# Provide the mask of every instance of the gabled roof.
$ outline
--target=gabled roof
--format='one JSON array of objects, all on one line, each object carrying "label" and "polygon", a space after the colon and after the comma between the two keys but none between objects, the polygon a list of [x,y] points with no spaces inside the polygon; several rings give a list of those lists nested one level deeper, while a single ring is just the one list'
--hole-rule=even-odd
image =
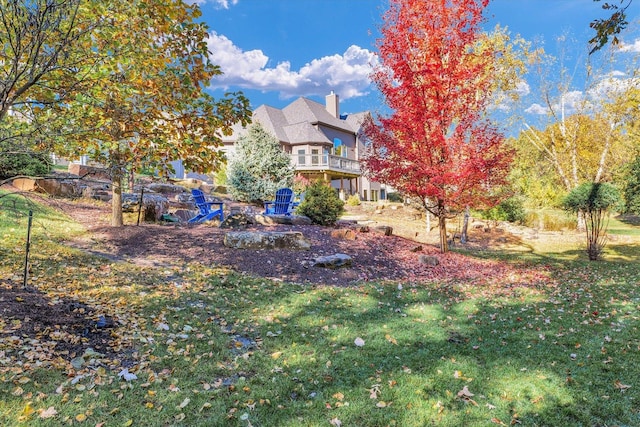
[{"label": "gabled roof", "polygon": [[[279,141],[290,144],[311,143],[320,143],[333,144],[317,127],[327,126],[349,133],[357,133],[364,117],[367,113],[349,114],[345,120],[333,116],[324,105],[304,97],[300,97],[281,110],[267,105],[262,105],[253,111],[252,121],[258,122],[268,131],[277,137]],[[246,129],[239,125],[233,125],[233,135],[224,137],[223,142],[235,142],[239,136],[245,133]]]},{"label": "gabled roof", "polygon": [[285,126],[284,130],[288,138],[286,141],[291,144],[306,143],[332,143],[323,133],[318,130],[310,123],[306,122],[303,122]]},{"label": "gabled roof", "polygon": [[323,124],[349,132],[356,132],[346,122],[335,117],[327,111],[324,105],[306,98],[301,97],[296,100],[287,106],[282,110],[290,124],[291,123],[295,123],[306,122],[314,124]]}]

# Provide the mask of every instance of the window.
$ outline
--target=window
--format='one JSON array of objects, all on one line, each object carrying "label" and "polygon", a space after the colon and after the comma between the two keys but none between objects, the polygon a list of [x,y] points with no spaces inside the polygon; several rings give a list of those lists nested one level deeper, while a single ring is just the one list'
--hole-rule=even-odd
[{"label": "window", "polygon": [[319,163],[319,153],[320,153],[319,149],[311,149],[311,161],[312,165],[318,165]]},{"label": "window", "polygon": [[345,151],[345,148],[342,142],[339,138],[334,138],[333,143],[333,154],[337,156],[343,156]]},{"label": "window", "polygon": [[297,160],[298,165],[305,165],[306,161],[305,157],[305,149],[298,149],[297,154],[298,152],[298,162]]},{"label": "window", "polygon": [[386,198],[386,193],[385,189],[381,189],[380,192],[380,198],[381,200],[385,200]]},{"label": "window", "polygon": [[371,190],[371,195],[372,201],[377,201],[378,199],[378,191],[376,190]]},{"label": "window", "polygon": [[367,190],[363,190],[363,199],[364,201],[368,201],[368,197]]}]

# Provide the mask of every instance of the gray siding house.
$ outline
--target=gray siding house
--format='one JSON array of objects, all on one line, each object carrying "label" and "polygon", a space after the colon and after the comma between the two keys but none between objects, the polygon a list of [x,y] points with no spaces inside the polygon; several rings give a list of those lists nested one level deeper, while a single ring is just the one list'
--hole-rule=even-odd
[{"label": "gray siding house", "polygon": [[[279,109],[265,105],[258,107],[253,113],[252,121],[259,123],[279,140],[283,151],[290,155],[297,174],[312,180],[321,179],[329,183],[339,191],[340,196],[344,199],[353,194],[358,194],[362,200],[371,201],[387,199],[386,185],[370,181],[362,175],[360,164],[360,156],[364,149],[364,143],[359,139],[361,125],[368,112],[344,115],[340,115],[338,94],[332,93],[327,96],[325,105],[303,97],[297,99],[283,109]],[[232,135],[223,138],[225,152],[231,154],[235,142],[247,129],[237,125]]]}]

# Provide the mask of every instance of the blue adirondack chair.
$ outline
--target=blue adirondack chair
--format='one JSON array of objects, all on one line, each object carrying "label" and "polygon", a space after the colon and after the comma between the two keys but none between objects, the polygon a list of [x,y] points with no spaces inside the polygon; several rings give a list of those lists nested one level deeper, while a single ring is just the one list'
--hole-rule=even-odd
[{"label": "blue adirondack chair", "polygon": [[[207,201],[203,192],[197,189],[192,189],[192,194],[195,204],[199,211],[197,215],[187,221],[190,223],[197,223],[211,220],[219,215],[221,223],[224,219],[223,210],[223,202],[211,202]],[[212,209],[211,205],[217,205],[218,209]]]},{"label": "blue adirondack chair", "polygon": [[275,201],[264,202],[265,211],[264,214],[267,215],[291,215],[296,205],[293,200],[294,196],[293,190],[289,188],[282,188],[276,191]]}]

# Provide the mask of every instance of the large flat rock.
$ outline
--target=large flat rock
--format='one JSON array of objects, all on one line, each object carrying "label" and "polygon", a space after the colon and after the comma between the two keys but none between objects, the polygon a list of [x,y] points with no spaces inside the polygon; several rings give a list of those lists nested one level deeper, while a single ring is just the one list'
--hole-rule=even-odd
[{"label": "large flat rock", "polygon": [[224,245],[228,247],[239,249],[279,249],[308,250],[311,248],[311,243],[299,232],[267,232],[245,231],[233,231],[225,234],[224,239]]}]

